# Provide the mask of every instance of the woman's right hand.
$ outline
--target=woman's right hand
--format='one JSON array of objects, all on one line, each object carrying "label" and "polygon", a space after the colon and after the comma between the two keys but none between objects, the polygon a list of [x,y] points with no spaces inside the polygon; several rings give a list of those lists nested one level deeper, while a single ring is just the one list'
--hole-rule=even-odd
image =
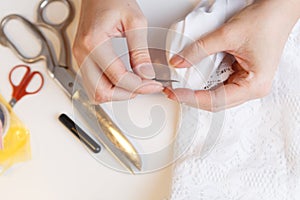
[{"label": "woman's right hand", "polygon": [[[152,80],[155,76],[154,70],[150,58],[147,42],[147,21],[141,11],[135,0],[90,0],[86,1],[82,1],[80,20],[73,48],[74,55],[81,69],[83,82],[89,96],[93,103],[100,103],[117,100],[123,100],[135,97],[138,94],[145,94],[159,92],[163,90],[162,84]],[[130,58],[130,62],[133,72],[127,71],[124,65],[114,52],[110,39],[116,37],[126,37]]]}]

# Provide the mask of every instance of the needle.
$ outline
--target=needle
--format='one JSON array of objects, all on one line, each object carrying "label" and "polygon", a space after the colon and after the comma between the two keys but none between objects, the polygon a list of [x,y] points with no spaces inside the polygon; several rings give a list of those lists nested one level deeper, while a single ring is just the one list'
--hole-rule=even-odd
[{"label": "needle", "polygon": [[151,79],[162,83],[170,82],[168,83],[179,82],[178,80],[171,80],[163,79],[153,78],[155,79]]}]

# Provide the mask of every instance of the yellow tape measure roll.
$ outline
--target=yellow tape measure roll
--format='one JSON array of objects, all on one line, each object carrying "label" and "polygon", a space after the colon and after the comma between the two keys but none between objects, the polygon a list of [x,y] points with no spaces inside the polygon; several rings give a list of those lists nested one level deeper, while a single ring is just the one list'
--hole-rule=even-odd
[{"label": "yellow tape measure roll", "polygon": [[1,139],[0,140],[1,144],[0,145],[0,175],[6,170],[13,165],[17,163],[26,161],[31,158],[30,137],[28,129],[24,125],[19,119],[13,111],[9,105],[3,98],[0,94],[0,135]]}]

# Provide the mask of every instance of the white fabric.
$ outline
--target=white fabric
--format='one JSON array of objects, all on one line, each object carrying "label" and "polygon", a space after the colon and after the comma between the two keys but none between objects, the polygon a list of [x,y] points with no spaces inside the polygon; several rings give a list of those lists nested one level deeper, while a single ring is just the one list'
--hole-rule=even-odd
[{"label": "white fabric", "polygon": [[[249,2],[245,0],[219,0],[212,4],[208,1],[202,1],[191,13],[186,16],[184,20],[178,22],[172,25],[168,33],[166,45],[167,58],[170,59],[175,53],[179,53],[182,49],[195,41],[204,35],[214,30],[226,21],[235,13],[248,5]],[[229,59],[221,65],[225,55],[224,53],[217,53],[219,54],[212,55],[204,59],[199,63],[191,63],[195,66],[185,69],[178,69],[172,71],[172,79],[179,80],[181,81],[177,84],[173,84],[173,88],[182,87],[195,89],[208,89],[226,80],[232,72],[231,67],[230,67],[234,60],[233,59]]]},{"label": "white fabric", "polygon": [[[264,98],[246,103],[238,107],[226,110],[223,127],[220,133],[220,137],[214,149],[204,158],[200,156],[202,145],[209,129],[213,114],[192,108],[184,107],[183,116],[190,117],[190,124],[182,124],[187,127],[197,127],[197,138],[191,146],[176,163],[173,178],[173,186],[171,200],[251,200],[255,199],[266,200],[300,200],[300,78],[300,22],[298,22],[291,34],[286,45],[279,67],[274,80],[271,94]],[[178,132],[180,138],[184,138],[186,132]],[[232,1],[222,1],[225,6]],[[188,22],[186,20],[184,26],[186,31]],[[201,16],[202,11],[198,10]]]}]

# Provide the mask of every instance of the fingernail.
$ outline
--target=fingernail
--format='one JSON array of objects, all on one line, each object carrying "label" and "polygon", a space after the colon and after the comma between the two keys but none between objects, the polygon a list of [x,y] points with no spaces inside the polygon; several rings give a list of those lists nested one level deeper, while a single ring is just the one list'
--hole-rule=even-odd
[{"label": "fingernail", "polygon": [[150,90],[150,87],[152,91],[155,92],[159,92],[163,91],[163,89],[165,88],[160,85],[153,84],[152,86],[152,84],[148,86]]},{"label": "fingernail", "polygon": [[142,77],[143,78],[147,79],[151,79],[155,78],[155,72],[153,68],[152,64],[148,64],[150,63],[146,64],[141,64],[134,68],[135,73]]},{"label": "fingernail", "polygon": [[163,92],[166,96],[167,98],[173,100],[173,101],[177,101],[176,97],[172,90],[173,89],[168,88],[164,88]]},{"label": "fingernail", "polygon": [[144,86],[139,89],[138,92],[142,94],[146,94],[155,93],[162,92],[164,88],[162,86],[155,84],[148,84]]},{"label": "fingernail", "polygon": [[164,88],[163,93],[166,94],[167,97],[172,94],[171,90],[168,88]]},{"label": "fingernail", "polygon": [[176,55],[172,57],[170,61],[170,64],[174,66],[176,66],[185,60],[181,57],[182,56]]},{"label": "fingernail", "polygon": [[153,91],[158,92],[162,92],[164,88],[164,87],[156,85],[154,86],[153,87]]}]

